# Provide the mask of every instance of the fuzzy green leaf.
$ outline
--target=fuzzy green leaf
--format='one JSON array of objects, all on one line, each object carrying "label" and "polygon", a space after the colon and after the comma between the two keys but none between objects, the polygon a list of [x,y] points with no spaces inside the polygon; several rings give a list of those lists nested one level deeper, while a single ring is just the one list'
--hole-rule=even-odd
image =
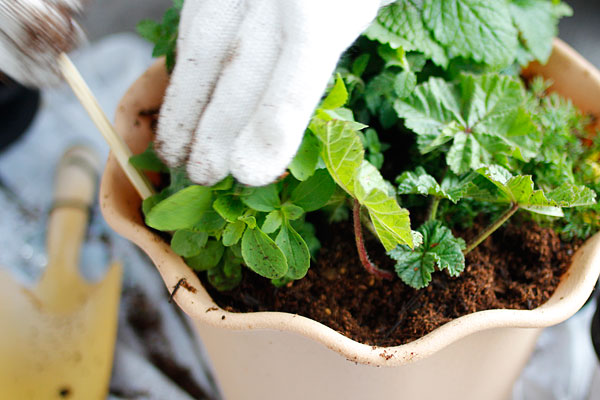
[{"label": "fuzzy green leaf", "polygon": [[399,246],[388,253],[390,257],[396,260],[396,271],[403,282],[412,287],[418,289],[428,286],[431,280],[431,274],[435,271],[436,265],[439,270],[447,269],[451,276],[457,276],[464,270],[465,264],[464,256],[462,250],[466,247],[463,239],[454,237],[449,229],[437,221],[428,221],[417,230],[423,237],[423,242],[421,246],[411,249],[407,246]]},{"label": "fuzzy green leaf", "polygon": [[290,224],[285,222],[275,240],[276,243],[282,251],[286,258],[288,266],[288,270],[285,276],[294,280],[303,278],[306,274],[310,266],[310,254],[308,246],[301,236],[293,229]]},{"label": "fuzzy green leaf", "polygon": [[484,167],[477,170],[481,177],[475,178],[467,196],[477,200],[501,203],[516,204],[523,208],[535,213],[554,216],[563,216],[562,211],[556,202],[546,197],[542,190],[535,190],[533,181],[531,175],[524,175],[514,176],[507,170],[501,166],[493,165],[488,167]]},{"label": "fuzzy green leaf", "polygon": [[448,58],[445,49],[438,43],[433,38],[423,21],[422,16],[422,0],[400,0],[380,10],[376,19],[367,30],[364,34],[371,39],[388,44],[393,48],[403,47],[405,51],[410,51],[414,50],[422,52],[430,58],[438,65],[445,67],[448,63]]},{"label": "fuzzy green leaf", "polygon": [[210,188],[197,185],[192,185],[176,193],[157,204],[153,207],[146,216],[146,221],[147,225],[155,229],[165,231],[176,230],[190,228],[199,221],[203,213],[210,208],[212,200],[212,194]]},{"label": "fuzzy green leaf", "polygon": [[411,194],[430,195],[444,198],[448,198],[448,196],[442,189],[433,176],[428,174],[423,167],[417,167],[414,172],[407,171],[395,179],[398,185],[397,190],[398,194],[404,195],[405,194]]},{"label": "fuzzy green leaf", "polygon": [[564,3],[554,1],[542,0],[511,0],[509,4],[510,12],[515,25],[519,31],[520,47],[521,47],[518,58],[521,65],[525,65],[533,60],[537,60],[544,64],[547,62],[552,50],[552,41],[558,32],[558,20],[562,17],[572,15],[572,11],[569,6]]},{"label": "fuzzy green leaf", "polygon": [[191,257],[197,255],[206,244],[208,240],[208,234],[201,232],[196,232],[189,230],[177,230],[174,234],[171,240],[171,247],[175,253],[184,257]]},{"label": "fuzzy green leaf", "polygon": [[417,87],[412,95],[395,103],[395,108],[399,115],[405,119],[406,126],[416,132],[419,149],[422,153],[428,153],[451,141],[446,161],[454,173],[461,174],[491,163],[506,165],[511,158],[526,161],[535,156],[541,143],[541,136],[530,115],[524,111],[525,93],[521,82],[513,77],[489,74],[480,76],[468,75],[461,75],[456,83],[449,83],[437,78],[433,78]]},{"label": "fuzzy green leaf", "polygon": [[192,268],[199,271],[204,271],[208,270],[217,266],[224,252],[224,248],[221,242],[212,239],[207,242],[205,246],[201,248],[199,253],[192,257],[185,258],[186,263]]},{"label": "fuzzy green leaf", "polygon": [[255,229],[246,229],[242,238],[242,256],[247,266],[256,273],[266,278],[273,279],[280,278],[286,275],[288,267],[285,255],[273,240],[266,234],[256,227]]},{"label": "fuzzy green leaf", "polygon": [[578,186],[568,182],[566,182],[557,188],[547,193],[546,197],[550,200],[555,201],[559,207],[573,207],[588,206],[596,204],[596,192],[593,190],[585,186]]},{"label": "fuzzy green leaf", "polygon": [[292,192],[290,199],[290,201],[296,205],[302,207],[307,212],[315,211],[325,206],[335,191],[336,185],[326,169],[319,169],[307,180],[299,184]]},{"label": "fuzzy green leaf", "polygon": [[509,66],[515,60],[518,45],[517,32],[513,25],[507,2],[502,0],[493,1],[485,0],[423,0],[423,19],[437,41],[445,45],[449,53],[473,59],[478,62],[494,66],[499,69]]}]

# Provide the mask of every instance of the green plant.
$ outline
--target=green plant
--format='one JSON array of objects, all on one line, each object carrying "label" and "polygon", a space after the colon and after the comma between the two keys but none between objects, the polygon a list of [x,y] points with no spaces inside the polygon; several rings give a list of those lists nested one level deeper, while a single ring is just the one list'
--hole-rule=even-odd
[{"label": "green plant", "polygon": [[[531,60],[547,61],[559,17],[571,14],[569,8],[558,1],[534,0],[401,0],[381,10],[378,18],[342,59],[324,99],[314,113],[299,150],[287,173],[276,182],[261,188],[245,188],[230,177],[210,188],[191,184],[182,171],[171,169],[169,185],[142,204],[147,224],[155,229],[174,232],[171,243],[174,251],[184,257],[193,269],[207,272],[208,280],[219,290],[231,289],[240,282],[244,266],[279,286],[304,277],[320,246],[314,226],[309,222],[311,212],[326,212],[332,222],[352,216],[359,258],[369,272],[384,279],[395,279],[393,272],[380,269],[369,260],[363,240],[363,226],[375,236],[396,263],[396,274],[407,284],[418,289],[428,285],[435,270],[444,270],[456,277],[465,267],[465,256],[516,213],[557,230],[566,239],[585,238],[600,228],[600,208],[595,201],[600,185],[600,140],[591,140],[586,132],[587,119],[568,101],[547,92],[550,83],[534,78],[527,89],[517,73]],[[144,22],[139,29],[173,60],[175,10],[159,26]],[[490,224],[467,243],[453,233],[480,215],[488,215]],[[138,167],[167,172],[150,149],[131,160]],[[408,208],[422,215],[423,225],[412,231]]]}]

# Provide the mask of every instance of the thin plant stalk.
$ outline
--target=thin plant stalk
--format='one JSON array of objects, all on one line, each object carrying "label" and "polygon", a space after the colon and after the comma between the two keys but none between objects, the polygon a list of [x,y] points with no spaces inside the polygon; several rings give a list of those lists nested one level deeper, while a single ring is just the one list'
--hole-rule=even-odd
[{"label": "thin plant stalk", "polygon": [[430,208],[429,208],[427,220],[431,221],[436,219],[437,212],[438,208],[442,197],[434,196],[431,201]]},{"label": "thin plant stalk", "polygon": [[355,239],[360,261],[364,267],[369,273],[386,280],[392,280],[394,276],[390,271],[381,270],[370,261],[364,242],[360,213],[360,203],[354,198],[353,209],[353,219]]},{"label": "thin plant stalk", "polygon": [[514,204],[506,211],[495,221],[485,229],[478,234],[474,239],[470,241],[466,248],[463,252],[466,255],[476,247],[495,231],[503,225],[519,208],[519,204]]}]

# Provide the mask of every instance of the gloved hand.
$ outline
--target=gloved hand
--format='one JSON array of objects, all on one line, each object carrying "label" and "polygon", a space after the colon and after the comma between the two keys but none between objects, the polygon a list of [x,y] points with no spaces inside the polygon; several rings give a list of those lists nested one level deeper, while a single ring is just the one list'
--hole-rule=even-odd
[{"label": "gloved hand", "polygon": [[57,66],[56,59],[61,52],[69,52],[85,40],[83,32],[73,18],[81,11],[82,0],[0,0],[0,76],[3,72],[23,84],[30,86],[48,86],[59,83],[62,78]]},{"label": "gloved hand", "polygon": [[189,176],[196,183],[211,185],[231,174],[245,185],[260,186],[270,183],[283,173],[300,145],[304,131],[342,52],[353,42],[375,17],[379,7],[393,1],[383,0],[186,0],[182,11],[176,63],[160,114],[157,138],[157,148],[160,155],[171,167],[186,165]]}]

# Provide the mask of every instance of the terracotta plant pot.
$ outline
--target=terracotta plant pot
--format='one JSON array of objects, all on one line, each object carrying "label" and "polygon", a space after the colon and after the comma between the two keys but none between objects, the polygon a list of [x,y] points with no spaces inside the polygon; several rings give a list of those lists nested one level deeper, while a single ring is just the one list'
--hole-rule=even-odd
[{"label": "terracotta plant pot", "polygon": [[[301,316],[278,312],[232,313],[223,310],[215,304],[193,272],[162,238],[145,226],[140,211],[140,200],[111,155],[108,160],[101,184],[101,207],[106,220],[116,231],[141,247],[155,263],[169,291],[184,277],[189,287],[179,289],[174,299],[194,322],[213,363],[225,399],[412,399],[507,399],[514,382],[530,355],[541,328],[562,322],[575,313],[589,297],[600,272],[600,235],[593,236],[576,254],[571,267],[548,302],[533,310],[493,310],[477,312],[451,321],[418,340],[401,346],[384,348],[360,344],[315,321]],[[555,41],[553,54],[547,66],[531,65],[526,74],[540,74],[554,81],[554,89],[568,97],[583,110],[600,116],[600,73],[572,49],[561,41]],[[163,66],[158,62],[137,80],[124,96],[117,111],[116,128],[136,153],[143,151],[151,137],[150,122],[138,116],[139,111],[159,108],[168,79]]]}]

